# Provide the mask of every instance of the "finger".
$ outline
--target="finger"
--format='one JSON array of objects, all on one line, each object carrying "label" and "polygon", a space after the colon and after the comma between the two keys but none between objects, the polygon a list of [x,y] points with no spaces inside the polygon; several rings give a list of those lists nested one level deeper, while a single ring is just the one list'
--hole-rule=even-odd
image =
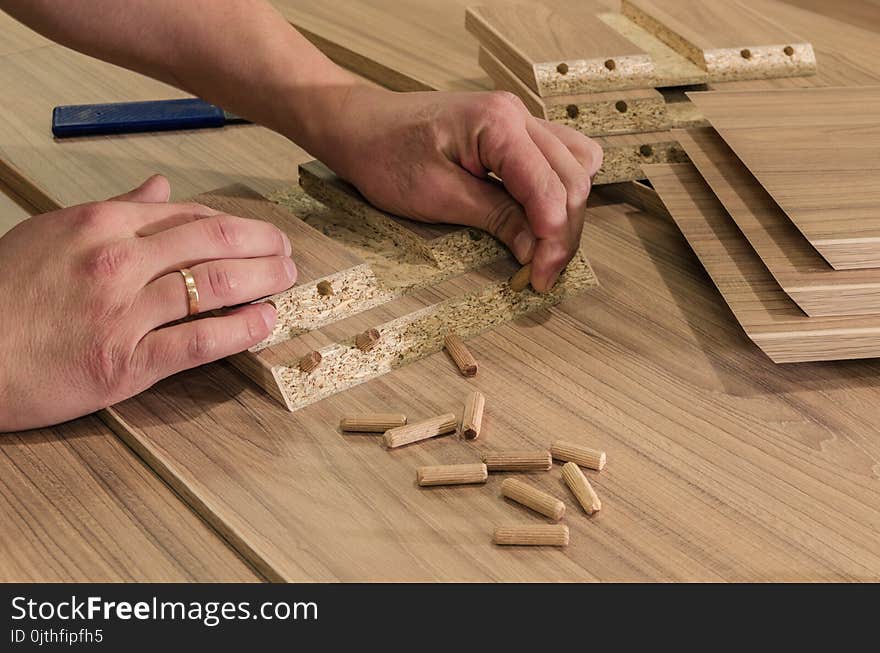
[{"label": "finger", "polygon": [[562,270],[577,250],[580,240],[590,187],[589,175],[572,153],[555,135],[545,128],[537,121],[533,121],[528,128],[530,135],[562,182],[566,190],[566,208],[568,220],[568,230],[562,230],[557,237],[539,240],[534,254],[531,282],[534,288],[540,292],[545,291],[552,287]]},{"label": "finger", "polygon": [[249,304],[224,316],[199,319],[149,332],[138,344],[132,358],[133,368],[139,371],[142,388],[146,388],[161,379],[181,371],[220,359],[245,350],[266,338],[271,332],[277,316],[276,310],[270,303]]},{"label": "finger", "polygon": [[[260,258],[215,260],[195,266],[190,269],[199,293],[199,310],[204,312],[245,303],[286,290],[294,284],[297,274],[296,265],[286,255]],[[189,308],[188,298],[183,277],[179,272],[172,272],[153,281],[141,290],[133,306],[136,315],[143,316],[140,323],[150,330],[187,316]]]},{"label": "finger", "polygon": [[151,279],[184,267],[192,267],[203,262],[215,259],[252,258],[270,256],[290,256],[292,249],[288,236],[279,229],[266,221],[247,219],[224,214],[213,216],[179,225],[143,238],[140,242],[146,250],[148,259],[153,261],[153,268],[147,272]]},{"label": "finger", "polygon": [[161,175],[157,174],[148,178],[138,187],[128,192],[109,199],[109,201],[122,201],[148,203],[167,203],[170,196],[170,185],[167,179]]},{"label": "finger", "polygon": [[431,199],[431,215],[453,216],[456,223],[481,229],[489,232],[508,247],[521,264],[531,261],[535,245],[535,238],[528,224],[524,210],[499,183],[479,179],[456,165],[449,163],[449,174],[442,177],[440,184],[447,184],[448,188],[436,188]]},{"label": "finger", "polygon": [[594,177],[603,163],[604,154],[601,146],[594,140],[580,132],[563,125],[538,118],[538,122],[558,138],[563,143],[586,170],[590,178]]},{"label": "finger", "polygon": [[525,128],[510,128],[508,121],[503,127],[500,121],[491,123],[481,131],[478,140],[479,153],[482,164],[501,178],[506,189],[524,209],[530,226],[536,238],[559,238],[567,228],[566,193],[564,186],[542,152],[530,137]]}]

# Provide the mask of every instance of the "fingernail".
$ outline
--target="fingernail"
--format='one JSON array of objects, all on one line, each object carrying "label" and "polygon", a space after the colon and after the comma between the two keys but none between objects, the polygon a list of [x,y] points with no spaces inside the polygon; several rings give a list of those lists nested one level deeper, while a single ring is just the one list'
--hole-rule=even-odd
[{"label": "fingernail", "polygon": [[289,256],[285,256],[282,260],[286,275],[289,280],[295,279],[296,275],[296,267],[294,262]]},{"label": "fingernail", "polygon": [[284,245],[284,251],[285,255],[289,257],[292,253],[292,247],[291,243],[287,234],[282,232],[282,237]]},{"label": "fingernail", "polygon": [[261,304],[261,316],[266,326],[268,331],[272,331],[276,322],[277,314],[276,308],[270,303],[266,302]]},{"label": "fingernail", "polygon": [[523,229],[515,238],[512,245],[512,252],[519,262],[523,264],[527,263],[531,260],[535,243],[535,238],[528,229]]}]

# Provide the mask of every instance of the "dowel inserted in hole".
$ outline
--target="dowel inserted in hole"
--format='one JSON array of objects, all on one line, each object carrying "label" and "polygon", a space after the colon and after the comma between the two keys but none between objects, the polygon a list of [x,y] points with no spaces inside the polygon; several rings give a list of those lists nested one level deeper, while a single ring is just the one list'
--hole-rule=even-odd
[{"label": "dowel inserted in hole", "polygon": [[315,370],[322,361],[322,355],[317,351],[313,351],[300,358],[298,365],[299,369],[304,373],[308,374]]},{"label": "dowel inserted in hole", "polygon": [[335,295],[334,290],[332,285],[328,280],[324,280],[319,282],[316,286],[317,291],[319,295],[325,297]]},{"label": "dowel inserted in hole", "polygon": [[519,292],[525,289],[529,285],[532,266],[530,262],[518,270],[510,279],[509,283],[512,290],[516,292]]},{"label": "dowel inserted in hole", "polygon": [[373,349],[379,341],[380,337],[379,330],[372,328],[357,335],[355,339],[355,344],[358,349],[364,352],[367,352]]}]

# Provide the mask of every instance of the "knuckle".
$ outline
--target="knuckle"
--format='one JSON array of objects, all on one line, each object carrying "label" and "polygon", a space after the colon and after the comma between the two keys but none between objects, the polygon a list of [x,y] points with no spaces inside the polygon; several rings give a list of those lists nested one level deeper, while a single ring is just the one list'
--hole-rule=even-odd
[{"label": "knuckle", "polygon": [[577,208],[584,203],[589,195],[591,188],[591,183],[587,171],[583,172],[569,181],[567,188],[569,203]]},{"label": "knuckle", "polygon": [[104,328],[97,331],[85,353],[86,360],[84,366],[91,386],[103,400],[110,400],[123,395],[130,375],[130,365],[131,353],[129,345],[117,336],[112,329]]},{"label": "knuckle", "polygon": [[234,250],[238,248],[242,244],[243,238],[242,227],[230,216],[217,216],[208,222],[208,228],[210,237],[217,243],[223,247]]},{"label": "knuckle", "polygon": [[211,290],[215,297],[222,298],[232,295],[235,291],[239,284],[237,278],[224,266],[220,263],[213,263],[208,265],[207,270],[207,274]]},{"label": "knuckle", "polygon": [[519,115],[526,111],[526,107],[520,98],[512,92],[503,90],[489,92],[486,102],[486,109],[493,114],[509,115],[512,113]]},{"label": "knuckle", "polygon": [[485,225],[485,229],[494,236],[499,236],[505,228],[515,220],[520,214],[518,207],[512,202],[503,202],[496,206],[487,217]]},{"label": "knuckle", "polygon": [[85,256],[83,265],[86,275],[96,280],[106,280],[118,277],[134,264],[134,253],[130,245],[122,240],[109,243],[105,243],[91,249]]},{"label": "knuckle", "polygon": [[77,227],[83,229],[92,229],[101,228],[108,220],[112,211],[107,202],[91,202],[78,206],[74,214],[74,222]]},{"label": "knuckle", "polygon": [[259,314],[255,311],[249,311],[249,314],[245,317],[244,322],[245,340],[248,347],[263,340],[270,334],[270,330]]},{"label": "knuckle", "polygon": [[214,359],[214,353],[217,349],[217,342],[213,332],[204,326],[196,323],[196,327],[187,345],[187,355],[190,361],[196,364],[208,362]]}]

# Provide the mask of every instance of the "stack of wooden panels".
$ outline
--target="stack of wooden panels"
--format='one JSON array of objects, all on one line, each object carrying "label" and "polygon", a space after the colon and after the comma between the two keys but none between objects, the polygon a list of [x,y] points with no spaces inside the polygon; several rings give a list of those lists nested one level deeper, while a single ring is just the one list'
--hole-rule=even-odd
[{"label": "stack of wooden panels", "polygon": [[874,357],[880,355],[880,268],[880,115],[875,108],[880,100],[880,87],[693,93],[691,97],[713,126],[675,132],[692,163],[645,167],[652,183],[748,335],[777,363]]},{"label": "stack of wooden panels", "polygon": [[[815,74],[816,60],[811,45],[782,25],[764,17],[748,3],[714,0],[695,2],[688,0],[623,0],[620,13],[607,12],[604,2],[571,3],[554,0],[527,3],[514,0],[487,0],[487,4],[468,8],[465,27],[480,41],[479,63],[498,88],[518,95],[534,115],[576,128],[593,137],[603,137],[602,144],[612,155],[620,145],[614,135],[635,134],[641,147],[627,158],[649,163],[684,160],[667,129],[703,125],[703,118],[687,99],[682,90],[715,82],[776,78]],[[628,167],[611,158],[601,181],[619,181],[636,178]]]}]

